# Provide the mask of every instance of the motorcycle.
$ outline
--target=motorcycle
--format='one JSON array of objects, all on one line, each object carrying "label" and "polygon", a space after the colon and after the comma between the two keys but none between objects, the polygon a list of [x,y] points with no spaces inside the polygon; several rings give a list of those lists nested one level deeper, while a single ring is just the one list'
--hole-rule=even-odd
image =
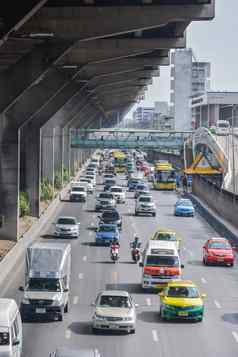
[{"label": "motorcycle", "polygon": [[111,247],[111,259],[115,264],[118,259],[119,261],[119,247]]},{"label": "motorcycle", "polygon": [[131,255],[132,259],[136,264],[140,259],[141,254],[140,249],[140,244],[136,247],[133,246],[133,243],[130,244],[131,250]]}]

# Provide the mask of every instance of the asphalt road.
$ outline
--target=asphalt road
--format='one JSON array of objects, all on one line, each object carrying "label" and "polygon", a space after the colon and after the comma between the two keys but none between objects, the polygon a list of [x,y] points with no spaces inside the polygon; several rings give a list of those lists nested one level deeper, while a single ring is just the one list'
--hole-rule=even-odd
[{"label": "asphalt road", "polygon": [[[71,300],[69,313],[65,315],[64,322],[48,322],[24,323],[23,357],[48,357],[50,352],[61,346],[69,346],[78,348],[95,347],[100,351],[103,357],[129,357],[133,356],[142,357],[148,356],[153,357],[237,357],[238,351],[238,271],[236,263],[234,268],[224,267],[204,267],[201,262],[201,249],[206,238],[219,235],[198,215],[193,218],[173,217],[173,207],[177,198],[175,193],[167,192],[153,192],[157,207],[157,217],[134,217],[134,201],[132,192],[127,194],[127,204],[118,206],[123,216],[123,228],[119,263],[112,265],[109,255],[109,248],[93,246],[95,235],[93,228],[97,225],[98,217],[94,210],[95,197],[89,196],[87,204],[63,202],[58,210],[57,215],[72,215],[78,217],[81,223],[81,237],[77,240],[71,240],[72,253]],[[195,281],[200,288],[201,292],[207,294],[205,316],[204,321],[200,323],[184,322],[161,322],[159,315],[159,300],[157,294],[147,294],[140,289],[141,268],[131,262],[129,246],[129,242],[135,233],[139,235],[144,243],[158,227],[175,229],[183,240],[182,249],[182,260],[185,265],[184,272],[184,277]],[[109,334],[93,335],[91,329],[92,309],[90,305],[94,300],[99,291],[108,288],[124,289],[130,292],[138,304],[137,326],[136,335],[123,335]],[[14,297],[19,302],[22,294],[16,289],[23,284],[23,273],[24,262],[16,268],[16,272],[5,288],[4,297]],[[50,221],[42,233],[41,239],[49,239],[49,235],[54,229]],[[98,185],[96,190],[100,190],[103,186]],[[127,181],[121,181],[124,185]]]}]

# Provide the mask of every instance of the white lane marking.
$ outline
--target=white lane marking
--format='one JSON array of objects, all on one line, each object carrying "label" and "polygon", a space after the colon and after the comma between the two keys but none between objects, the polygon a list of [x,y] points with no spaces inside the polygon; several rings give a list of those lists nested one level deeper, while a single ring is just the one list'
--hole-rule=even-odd
[{"label": "white lane marking", "polygon": [[221,309],[221,304],[216,300],[214,300],[214,302],[215,306],[219,309]]},{"label": "white lane marking", "polygon": [[84,274],[83,273],[79,273],[78,277],[80,281],[81,280],[84,278]]},{"label": "white lane marking", "polygon": [[86,260],[87,262],[87,256],[83,256],[82,260],[85,262]]},{"label": "white lane marking", "polygon": [[187,250],[188,254],[192,257],[193,256],[193,252],[189,250]]},{"label": "white lane marking", "polygon": [[90,222],[92,223],[89,225],[94,226],[94,222]]},{"label": "white lane marking", "polygon": [[232,331],[232,334],[236,342],[238,343],[238,333],[234,331]]},{"label": "white lane marking", "polygon": [[74,305],[78,304],[79,300],[79,297],[78,296],[74,296],[73,299],[73,303]]},{"label": "white lane marking", "polygon": [[93,236],[91,235],[93,234],[91,230],[89,233],[89,236]]},{"label": "white lane marking", "polygon": [[183,249],[185,251],[188,249],[184,246]]},{"label": "white lane marking", "polygon": [[151,306],[151,299],[150,298],[146,298],[146,304],[149,306]]},{"label": "white lane marking", "polygon": [[71,337],[71,332],[68,328],[65,332],[65,337],[66,339],[70,339]]},{"label": "white lane marking", "polygon": [[158,342],[158,336],[157,331],[153,329],[152,332],[152,337],[154,342]]},{"label": "white lane marking", "polygon": [[203,276],[201,279],[202,283],[206,284],[207,282],[205,278]]},{"label": "white lane marking", "polygon": [[115,284],[118,282],[118,272],[117,271],[113,271],[111,274],[112,278],[112,283]]}]

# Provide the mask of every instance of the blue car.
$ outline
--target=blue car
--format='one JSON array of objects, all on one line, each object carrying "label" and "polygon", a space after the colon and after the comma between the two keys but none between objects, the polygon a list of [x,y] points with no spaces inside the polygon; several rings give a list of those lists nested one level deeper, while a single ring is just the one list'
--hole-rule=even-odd
[{"label": "blue car", "polygon": [[129,191],[133,191],[135,190],[137,185],[143,181],[139,179],[130,178],[128,181],[128,187]]},{"label": "blue car", "polygon": [[101,224],[98,228],[96,234],[96,244],[99,245],[110,245],[113,240],[116,239],[119,241],[120,237],[119,231],[117,225],[115,224]]},{"label": "blue car", "polygon": [[193,204],[190,199],[179,199],[176,204],[175,207],[175,213],[174,211],[175,216],[186,216],[193,217],[195,213],[195,210]]}]

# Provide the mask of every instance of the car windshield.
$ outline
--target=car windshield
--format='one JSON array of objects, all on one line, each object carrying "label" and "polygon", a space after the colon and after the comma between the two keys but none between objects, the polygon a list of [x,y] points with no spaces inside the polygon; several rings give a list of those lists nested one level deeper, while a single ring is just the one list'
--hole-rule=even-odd
[{"label": "car windshield", "polygon": [[75,219],[71,218],[59,218],[57,222],[57,224],[68,225],[76,225],[76,223]]},{"label": "car windshield", "polygon": [[122,189],[123,188],[111,188],[111,192],[119,193],[123,192]]},{"label": "car windshield", "polygon": [[99,305],[103,307],[124,308],[131,308],[131,303],[128,297],[120,296],[114,296],[102,295],[100,299],[100,301]]},{"label": "car windshield", "polygon": [[185,200],[187,201],[182,201],[178,202],[178,205],[181,206],[192,207],[193,205],[191,201],[189,201]]},{"label": "car windshield", "polygon": [[174,233],[162,233],[160,232],[156,234],[155,238],[156,240],[171,241],[176,241],[176,234]]},{"label": "car windshield", "polygon": [[9,332],[8,333],[8,328],[3,327],[5,328],[0,327],[0,346],[4,346],[9,345],[10,341]]},{"label": "car windshield", "polygon": [[72,187],[72,191],[79,192],[85,192],[85,188],[83,187]]},{"label": "car windshield", "polygon": [[197,298],[200,296],[196,287],[178,286],[168,287],[166,294],[168,297],[181,298]]},{"label": "car windshield", "polygon": [[118,212],[115,212],[112,211],[108,212],[103,212],[102,217],[104,221],[104,219],[109,220],[118,220],[120,218]]},{"label": "car windshield", "polygon": [[59,279],[55,279],[37,278],[31,278],[28,283],[27,290],[34,291],[47,291],[60,292],[61,290],[61,286],[60,281]]},{"label": "car windshield", "polygon": [[179,265],[179,260],[177,256],[162,256],[152,255],[148,255],[146,261],[146,266],[167,266],[178,267]]},{"label": "car windshield", "polygon": [[106,180],[106,184],[113,185],[116,183],[115,180]]},{"label": "car windshield", "polygon": [[100,226],[99,231],[100,232],[115,232],[116,231],[116,227],[114,226]]},{"label": "car windshield", "polygon": [[152,202],[152,198],[150,197],[141,197],[139,200],[139,202],[144,202],[148,203]]},{"label": "car windshield", "polygon": [[113,195],[108,193],[101,193],[99,196],[100,199],[113,199]]},{"label": "car windshield", "polygon": [[208,245],[208,248],[215,249],[231,249],[231,247],[229,243],[225,241],[212,241],[214,242],[210,242]]},{"label": "car windshield", "polygon": [[136,188],[136,190],[141,190],[139,191],[147,190],[147,188],[143,185],[137,185]]}]

